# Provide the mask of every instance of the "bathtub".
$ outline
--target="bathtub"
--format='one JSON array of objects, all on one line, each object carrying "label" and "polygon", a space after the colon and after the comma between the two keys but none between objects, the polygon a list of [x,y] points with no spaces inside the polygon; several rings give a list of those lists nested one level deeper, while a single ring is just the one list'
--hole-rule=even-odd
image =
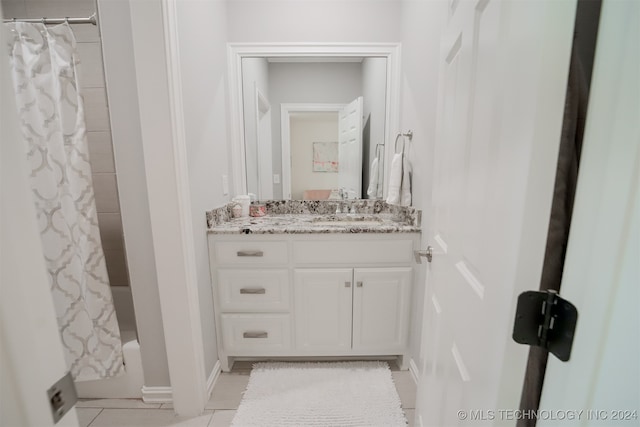
[{"label": "bathtub", "polygon": [[125,368],[125,373],[118,377],[100,380],[75,382],[78,398],[142,398],[142,389],[144,382],[140,349],[135,327],[135,319],[130,288],[122,286],[115,286],[111,288],[118,321],[120,328]]}]

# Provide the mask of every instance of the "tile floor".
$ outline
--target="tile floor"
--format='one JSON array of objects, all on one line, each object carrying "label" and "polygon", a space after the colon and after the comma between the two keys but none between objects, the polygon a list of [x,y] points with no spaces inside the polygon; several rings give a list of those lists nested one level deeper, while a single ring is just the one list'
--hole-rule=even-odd
[{"label": "tile floor", "polygon": [[[230,425],[248,382],[251,366],[250,362],[237,362],[231,373],[221,373],[216,383],[210,399],[206,406],[203,414],[197,417],[179,417],[174,414],[171,404],[149,404],[133,399],[84,399],[78,402],[77,409],[81,427],[159,427],[163,426],[182,427],[226,427]],[[413,426],[413,421],[415,409],[416,385],[409,371],[398,371],[394,364],[390,363],[393,378],[404,410],[410,426]]]}]

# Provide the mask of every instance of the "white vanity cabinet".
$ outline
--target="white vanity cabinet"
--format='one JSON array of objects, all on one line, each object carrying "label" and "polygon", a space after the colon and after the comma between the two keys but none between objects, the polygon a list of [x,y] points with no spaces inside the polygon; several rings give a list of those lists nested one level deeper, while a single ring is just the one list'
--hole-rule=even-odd
[{"label": "white vanity cabinet", "polygon": [[219,357],[223,371],[228,371],[234,359],[248,359],[285,357],[351,357],[398,356],[401,367],[406,368],[413,275],[413,251],[418,243],[419,233],[387,233],[273,234],[235,235],[210,233],[208,237]]},{"label": "white vanity cabinet", "polygon": [[311,354],[333,354],[336,350],[362,352],[372,352],[378,354],[396,354],[404,352],[406,345],[410,308],[410,295],[412,275],[411,267],[395,268],[317,269],[295,269],[294,276],[296,348],[300,351]]}]

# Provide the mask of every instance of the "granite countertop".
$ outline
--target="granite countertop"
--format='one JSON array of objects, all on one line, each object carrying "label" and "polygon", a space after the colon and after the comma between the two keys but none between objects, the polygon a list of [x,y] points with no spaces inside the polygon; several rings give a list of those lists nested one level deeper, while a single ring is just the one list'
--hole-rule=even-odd
[{"label": "granite countertop", "polygon": [[[413,208],[390,205],[378,200],[356,200],[352,201],[271,201],[259,202],[266,205],[267,216],[261,217],[251,217],[233,218],[231,213],[232,203],[217,209],[207,212],[208,232],[215,234],[284,234],[371,233],[411,233],[420,232],[421,212]],[[338,202],[347,212],[353,206],[358,214],[335,214]]]}]

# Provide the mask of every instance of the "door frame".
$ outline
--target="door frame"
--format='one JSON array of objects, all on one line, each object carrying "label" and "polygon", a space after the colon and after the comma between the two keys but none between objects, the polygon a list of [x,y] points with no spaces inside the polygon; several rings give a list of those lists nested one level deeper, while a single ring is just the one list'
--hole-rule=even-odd
[{"label": "door frame", "polygon": [[[347,57],[383,57],[387,59],[386,70],[385,125],[385,144],[392,143],[399,123],[401,77],[400,70],[400,43],[302,43],[229,43],[227,60],[228,66],[229,110],[231,150],[231,169],[233,173],[233,185],[234,195],[247,194],[245,150],[244,116],[242,100],[242,59],[246,57],[260,58],[277,57],[308,58]],[[387,153],[393,154],[392,150],[385,150],[386,162],[391,160]],[[387,178],[389,168],[385,168],[385,183]]]},{"label": "door frame", "polygon": [[290,129],[290,122],[292,114],[296,113],[325,112],[334,112],[338,113],[346,104],[309,103],[287,103],[281,105],[281,124],[282,154],[282,198],[285,200],[291,200],[291,152]]},{"label": "door frame", "polygon": [[[639,349],[637,336],[638,324],[624,315],[635,309],[631,292],[640,274],[637,261],[639,235],[632,230],[638,226],[640,161],[640,150],[637,144],[640,132],[636,122],[640,104],[636,95],[639,87],[637,72],[640,67],[640,55],[634,42],[640,33],[633,18],[640,15],[640,7],[636,2],[603,0],[601,10],[577,188],[560,294],[576,306],[578,315],[571,357],[567,363],[549,356],[539,408],[551,412],[569,409],[582,410],[586,412],[575,423],[597,424],[598,417],[608,416],[611,423],[617,425],[631,425],[623,415],[617,422],[611,417],[614,412],[622,414],[639,409],[627,406],[635,397],[616,381],[630,374],[624,359],[634,361]],[[616,397],[625,394],[626,399],[617,399],[613,408],[605,397],[607,390],[597,388],[606,384],[616,384]],[[537,422],[539,426],[556,426],[567,422],[550,419]],[[618,369],[606,369],[606,363],[618,365]],[[623,341],[627,343],[626,349],[615,345]]]}]

